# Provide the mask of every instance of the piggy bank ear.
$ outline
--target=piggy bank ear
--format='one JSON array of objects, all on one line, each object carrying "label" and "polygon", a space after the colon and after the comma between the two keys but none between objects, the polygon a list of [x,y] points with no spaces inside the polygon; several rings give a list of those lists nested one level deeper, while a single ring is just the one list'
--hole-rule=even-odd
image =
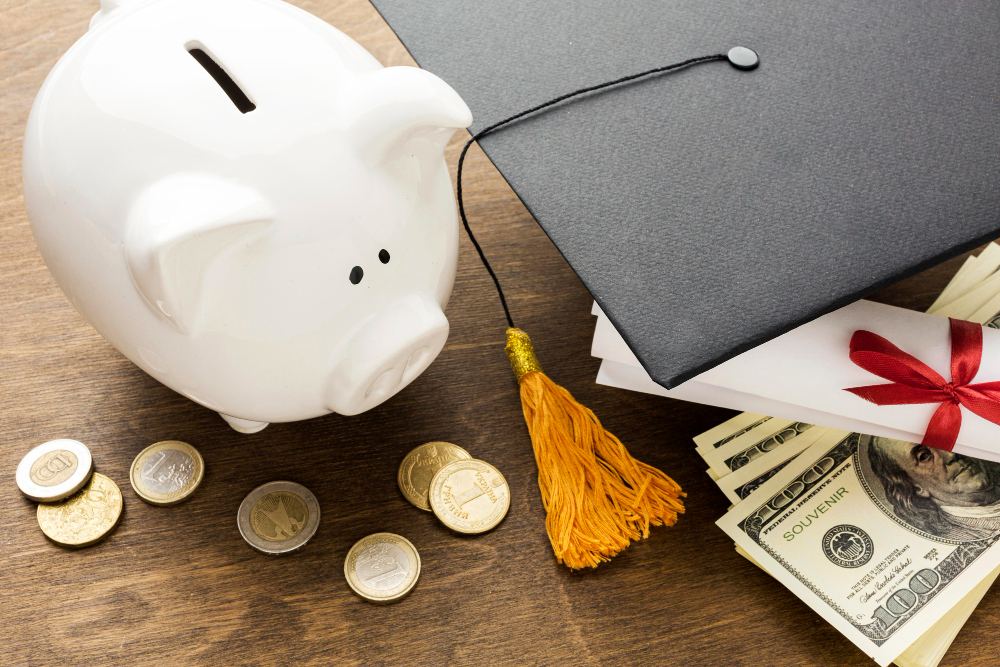
[{"label": "piggy bank ear", "polygon": [[115,11],[124,6],[135,5],[149,0],[101,0],[100,5],[100,10],[92,17],[89,28],[92,29],[104,21]]},{"label": "piggy bank ear", "polygon": [[417,136],[434,134],[445,144],[457,128],[468,127],[472,121],[471,111],[455,91],[441,79],[427,71],[412,67],[401,66],[381,69],[361,76],[343,90],[343,109],[347,116],[352,140],[368,164],[377,164],[395,147]]},{"label": "piggy bank ear", "polygon": [[273,211],[265,199],[253,188],[208,174],[184,173],[167,177],[155,183],[140,196],[130,212],[125,240],[126,257],[133,281],[143,296],[156,312],[176,326],[182,333],[189,334],[196,332],[203,289],[203,278],[210,264],[227,249],[257,233],[273,222]]}]

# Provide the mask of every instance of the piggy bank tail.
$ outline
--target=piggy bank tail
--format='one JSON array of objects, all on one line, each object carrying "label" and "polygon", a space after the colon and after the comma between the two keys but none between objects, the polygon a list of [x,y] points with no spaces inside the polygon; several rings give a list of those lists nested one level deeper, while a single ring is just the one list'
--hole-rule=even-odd
[{"label": "piggy bank tail", "polygon": [[507,330],[506,351],[519,386],[523,409],[539,470],[539,487],[547,513],[546,528],[557,560],[571,568],[595,567],[625,549],[631,542],[649,536],[649,526],[673,525],[684,510],[681,498],[685,495],[678,484],[660,470],[634,459],[617,437],[605,430],[593,412],[575,400],[567,390],[555,383],[542,372],[527,334],[515,327]]}]

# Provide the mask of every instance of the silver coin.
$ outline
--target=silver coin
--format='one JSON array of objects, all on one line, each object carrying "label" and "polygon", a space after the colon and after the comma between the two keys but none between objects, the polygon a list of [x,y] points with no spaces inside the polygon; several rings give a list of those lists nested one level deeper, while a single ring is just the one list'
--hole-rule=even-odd
[{"label": "silver coin", "polygon": [[90,451],[83,443],[69,439],[59,439],[46,442],[32,449],[19,463],[16,473],[16,482],[23,494],[35,502],[50,503],[64,499],[74,494],[87,484],[93,472],[93,460]]},{"label": "silver coin", "polygon": [[275,481],[263,485],[253,490],[241,503],[238,513],[238,527],[243,538],[254,548],[269,554],[284,554],[300,548],[316,533],[320,519],[320,509],[315,496],[302,485],[287,481]]},{"label": "silver coin", "polygon": [[130,470],[130,481],[136,494],[148,503],[156,505],[171,505],[181,502],[193,494],[200,484],[204,474],[204,462],[199,452],[187,443],[179,441],[161,441],[146,448],[135,457]]},{"label": "silver coin", "polygon": [[351,548],[345,561],[345,577],[352,590],[366,601],[383,604],[398,601],[409,593],[415,586],[420,575],[421,563],[417,550],[406,538],[392,533],[375,533],[360,540]]},{"label": "silver coin", "polygon": [[[157,493],[170,494],[182,488],[194,474],[194,463],[190,456],[179,450],[170,449],[155,453],[145,462],[140,472],[143,483],[149,488]],[[166,474],[156,474],[163,468],[170,472]]]}]

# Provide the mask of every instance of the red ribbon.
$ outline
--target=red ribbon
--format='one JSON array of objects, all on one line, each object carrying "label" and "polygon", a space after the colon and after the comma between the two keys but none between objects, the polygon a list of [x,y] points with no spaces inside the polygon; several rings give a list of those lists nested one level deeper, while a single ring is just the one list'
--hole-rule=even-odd
[{"label": "red ribbon", "polygon": [[981,326],[971,322],[949,318],[951,326],[951,382],[946,382],[942,376],[921,361],[901,350],[884,338],[866,330],[855,331],[850,342],[850,358],[856,365],[882,378],[890,380],[892,384],[872,385],[845,389],[864,399],[879,405],[941,403],[930,421],[921,444],[950,451],[955,445],[962,423],[961,406],[994,423],[1000,424],[1000,382],[969,384],[975,377],[981,363],[983,335]]}]

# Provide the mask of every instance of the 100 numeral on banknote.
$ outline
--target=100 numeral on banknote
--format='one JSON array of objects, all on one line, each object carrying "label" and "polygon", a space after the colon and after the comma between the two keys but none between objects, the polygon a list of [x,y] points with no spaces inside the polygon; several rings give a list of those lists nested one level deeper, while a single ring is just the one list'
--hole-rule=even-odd
[{"label": "100 numeral on banknote", "polygon": [[1000,465],[896,440],[834,431],[820,439],[718,523],[740,545],[788,587],[883,666],[892,661],[1000,563]]}]

